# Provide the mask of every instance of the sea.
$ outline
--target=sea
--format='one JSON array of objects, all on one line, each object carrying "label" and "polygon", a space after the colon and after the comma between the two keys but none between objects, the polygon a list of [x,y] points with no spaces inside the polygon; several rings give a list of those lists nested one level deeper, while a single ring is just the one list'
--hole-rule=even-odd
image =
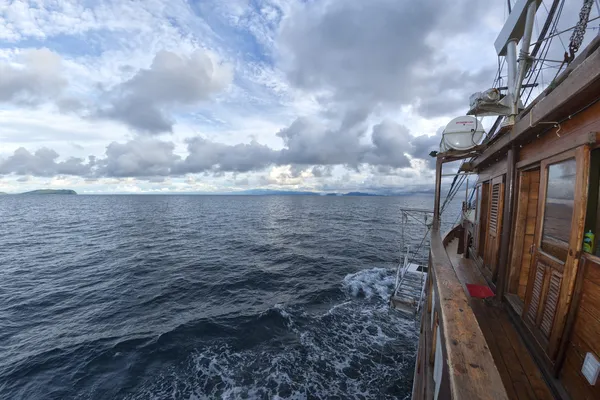
[{"label": "sea", "polygon": [[403,223],[402,207],[432,208],[432,195],[381,197],[143,195],[22,195],[0,197],[0,399],[409,399],[418,339],[418,319],[403,316],[388,306],[404,244],[416,249],[426,231],[425,224],[411,218]]}]

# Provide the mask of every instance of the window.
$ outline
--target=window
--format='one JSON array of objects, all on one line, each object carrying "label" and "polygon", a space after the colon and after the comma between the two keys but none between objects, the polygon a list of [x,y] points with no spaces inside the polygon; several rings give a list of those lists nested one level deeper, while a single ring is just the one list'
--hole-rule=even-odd
[{"label": "window", "polygon": [[575,159],[569,159],[564,161],[554,164],[548,166],[548,176],[543,225],[543,231],[541,245],[542,250],[546,253],[562,261],[566,261],[571,231],[571,224],[573,215],[576,171],[576,163]]}]

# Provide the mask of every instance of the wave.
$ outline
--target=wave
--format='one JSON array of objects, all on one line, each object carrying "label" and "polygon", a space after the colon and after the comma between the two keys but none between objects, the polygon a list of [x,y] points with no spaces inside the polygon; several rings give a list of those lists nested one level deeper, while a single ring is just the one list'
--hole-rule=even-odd
[{"label": "wave", "polygon": [[[387,307],[387,298],[392,272],[384,268],[374,268],[347,275],[340,286],[348,293],[344,301],[334,304],[324,313],[312,313],[303,308],[280,303],[239,325],[239,333],[243,341],[214,340],[193,350],[183,365],[174,366],[163,372],[157,381],[149,382],[124,396],[129,399],[163,398],[232,399],[323,399],[336,398],[355,399],[403,397],[410,389],[415,350],[416,326],[414,321],[402,318]],[[254,330],[278,331],[266,340],[252,340],[251,337],[269,337],[262,332],[257,336]],[[357,297],[358,290],[365,295]]]}]

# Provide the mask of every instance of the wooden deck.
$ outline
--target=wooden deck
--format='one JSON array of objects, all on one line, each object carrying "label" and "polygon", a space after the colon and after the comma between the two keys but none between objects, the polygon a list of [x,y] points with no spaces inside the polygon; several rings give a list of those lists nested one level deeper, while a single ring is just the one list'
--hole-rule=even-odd
[{"label": "wooden deck", "polygon": [[487,286],[487,282],[473,261],[462,257],[457,252],[458,240],[454,239],[446,248],[449,257],[454,266],[458,278],[461,282],[493,357],[509,398],[514,399],[554,399],[552,393],[543,377],[541,372],[511,322],[507,311],[503,308],[491,305],[489,301],[470,297],[465,283],[483,285]]}]

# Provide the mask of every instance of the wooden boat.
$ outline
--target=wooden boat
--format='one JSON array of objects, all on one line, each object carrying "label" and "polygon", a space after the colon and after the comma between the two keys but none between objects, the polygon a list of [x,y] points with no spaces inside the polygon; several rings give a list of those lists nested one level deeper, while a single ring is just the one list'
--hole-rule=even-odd
[{"label": "wooden boat", "polygon": [[[519,38],[529,50],[527,26],[540,1],[517,1],[496,45],[515,66],[509,81],[507,111],[497,108],[498,121],[483,144],[464,150],[445,149],[437,154],[434,218],[431,234],[430,255],[412,395],[412,399],[600,399],[600,248],[597,244],[600,226],[600,36],[593,39],[586,48],[565,62],[566,69],[534,100],[523,109],[519,106],[520,67],[510,46],[516,45],[510,30],[521,29]],[[460,172],[478,175],[473,206],[464,205],[462,221],[444,236],[441,231],[440,204],[443,164],[465,159]],[[484,299],[471,296],[467,285],[490,287],[492,296]],[[502,35],[506,30],[510,44],[502,43]]]}]

